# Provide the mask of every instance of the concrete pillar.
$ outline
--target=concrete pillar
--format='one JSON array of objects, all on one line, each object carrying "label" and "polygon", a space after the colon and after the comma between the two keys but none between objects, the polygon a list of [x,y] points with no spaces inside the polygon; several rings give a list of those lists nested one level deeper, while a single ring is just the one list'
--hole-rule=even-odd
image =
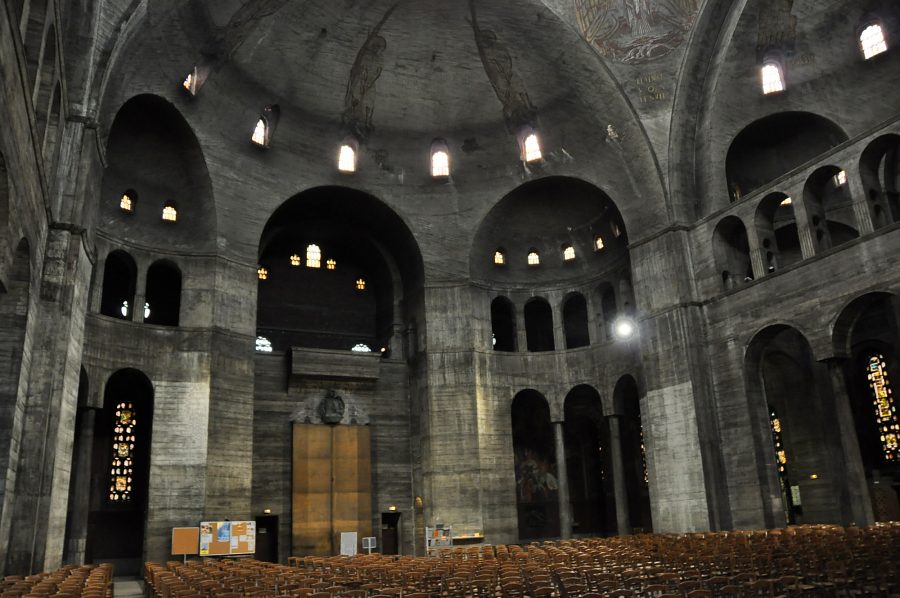
[{"label": "concrete pillar", "polygon": [[847,508],[851,523],[861,526],[872,524],[874,520],[872,505],[858,442],[850,400],[847,390],[843,367],[844,360],[828,359],[826,363],[831,381],[834,419],[839,435],[840,446],[844,466],[843,493],[848,503]]},{"label": "concrete pillar", "polygon": [[[132,308],[132,314],[131,321],[141,323],[144,321],[144,304],[146,300],[146,272],[139,263],[137,267],[135,286],[134,304]],[[154,308],[151,305],[151,310]]]},{"label": "concrete pillar", "polygon": [[759,237],[758,230],[754,225],[747,228],[748,243],[750,258],[754,279],[757,280],[763,277],[767,274],[767,264],[765,258],[766,249],[762,247]]},{"label": "concrete pillar", "polygon": [[847,180],[849,187],[849,193],[852,199],[854,214],[860,236],[874,232],[874,223],[872,214],[866,192],[860,173],[855,170],[853,172],[847,171]]},{"label": "concrete pillar", "polygon": [[73,458],[72,475],[67,520],[68,533],[64,559],[66,563],[80,565],[85,563],[85,553],[91,490],[91,474],[96,415],[96,409],[85,409],[82,413],[76,435]]},{"label": "concrete pillar", "polygon": [[527,352],[528,348],[527,341],[527,336],[524,313],[524,303],[518,305],[514,304],[517,344],[517,352]]},{"label": "concrete pillar", "polygon": [[564,422],[553,422],[558,484],[559,515],[560,521],[560,534],[563,539],[567,539],[572,537],[573,514],[569,494],[567,466],[565,455],[564,428]]},{"label": "concrete pillar", "polygon": [[625,480],[625,469],[622,454],[620,424],[620,416],[614,415],[608,417],[610,445],[616,514],[617,530],[619,535],[626,535],[631,533],[629,518],[629,505]]},{"label": "concrete pillar", "polygon": [[814,256],[816,252],[817,243],[814,237],[814,227],[812,226],[811,219],[804,197],[803,187],[796,189],[791,197],[795,220],[803,259],[808,259]]}]

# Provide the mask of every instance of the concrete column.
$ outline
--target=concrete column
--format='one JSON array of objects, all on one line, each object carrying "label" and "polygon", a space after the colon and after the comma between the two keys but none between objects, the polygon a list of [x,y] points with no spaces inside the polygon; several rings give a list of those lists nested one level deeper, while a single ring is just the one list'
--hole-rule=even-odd
[{"label": "concrete column", "polygon": [[75,447],[73,458],[72,477],[70,481],[70,499],[67,518],[68,526],[68,534],[64,560],[68,564],[84,565],[90,503],[92,454],[95,430],[96,409],[85,409],[82,414],[76,432]]},{"label": "concrete column", "polygon": [[855,218],[860,236],[874,232],[874,223],[865,188],[860,175],[859,171],[847,172],[847,182],[849,186],[849,193],[852,199]]},{"label": "concrete column", "polygon": [[567,539],[572,537],[572,532],[573,514],[569,495],[567,466],[565,456],[564,427],[564,422],[553,422],[558,484],[558,491],[560,526],[560,534],[563,539]]},{"label": "concrete column", "polygon": [[631,533],[629,520],[627,491],[625,481],[625,469],[622,455],[620,425],[620,416],[614,415],[608,417],[610,445],[612,468],[617,526],[618,535],[626,535]]},{"label": "concrete column", "polygon": [[527,352],[527,336],[524,313],[524,303],[518,305],[514,304],[517,342],[517,352]]},{"label": "concrete column", "polygon": [[843,493],[846,499],[851,523],[862,526],[872,524],[874,520],[872,505],[860,451],[843,368],[844,360],[830,359],[826,361],[831,382],[835,422],[839,433],[840,447],[844,463]]},{"label": "concrete column", "polygon": [[749,251],[754,280],[758,280],[767,274],[767,266],[765,258],[766,249],[762,247],[757,230],[755,226],[751,226],[747,228]]},{"label": "concrete column", "polygon": [[817,243],[814,237],[814,228],[811,223],[811,218],[804,199],[804,194],[801,186],[792,196],[792,204],[803,260],[808,259],[814,256],[816,252]]},{"label": "concrete column", "polygon": [[[137,269],[135,288],[134,303],[132,310],[132,314],[131,321],[138,323],[144,322],[144,304],[146,300],[146,270],[141,267],[141,264],[138,264]],[[151,310],[155,308],[151,305]]]}]

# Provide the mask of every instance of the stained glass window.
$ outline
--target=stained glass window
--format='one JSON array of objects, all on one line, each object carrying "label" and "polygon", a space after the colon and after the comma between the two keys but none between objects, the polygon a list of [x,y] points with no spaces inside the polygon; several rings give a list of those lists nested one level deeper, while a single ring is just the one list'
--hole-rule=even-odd
[{"label": "stained glass window", "polygon": [[177,222],[177,210],[173,204],[170,203],[165,205],[162,214],[162,220],[170,222]]},{"label": "stained glass window", "polygon": [[434,152],[432,155],[432,177],[445,177],[449,176],[449,154],[445,151],[440,150]]},{"label": "stained glass window", "polygon": [[787,467],[788,459],[784,443],[783,436],[782,423],[774,408],[770,407],[769,411],[770,415],[770,423],[780,488],[786,523],[793,523],[791,514],[793,502]]},{"label": "stained glass window", "polygon": [[110,476],[109,501],[117,503],[123,503],[132,500],[132,480],[134,464],[133,460],[135,447],[136,412],[132,403],[128,402],[119,402],[116,408],[113,426],[112,453]]},{"label": "stained glass window", "polygon": [[570,245],[563,248],[563,257],[564,261],[573,261],[576,257],[574,248]]},{"label": "stained glass window", "polygon": [[326,268],[329,270],[335,270],[336,268],[336,262],[334,259],[330,259],[326,261]]},{"label": "stained glass window", "polygon": [[258,277],[258,279],[263,281],[268,279],[268,271],[266,267],[260,266],[257,271]]},{"label": "stained glass window", "polygon": [[900,420],[897,413],[885,360],[882,355],[872,355],[869,359],[867,376],[873,395],[873,402],[876,413],[876,422],[885,460],[891,462],[897,462],[900,458],[900,447],[898,443],[900,439]]},{"label": "stained glass window", "polygon": [[312,244],[307,247],[306,252],[306,266],[312,268],[321,268],[321,256],[322,258],[321,250],[318,245]]},{"label": "stained glass window", "polygon": [[290,262],[292,266],[300,266],[301,262],[301,258],[298,254],[294,254],[290,256]]},{"label": "stained glass window", "polygon": [[124,193],[120,199],[120,207],[124,212],[132,213],[134,209],[134,201],[129,193]]},{"label": "stained glass window", "polygon": [[504,252],[500,250],[496,250],[494,256],[494,265],[505,265],[506,261]]},{"label": "stained glass window", "polygon": [[273,352],[273,347],[271,341],[267,338],[262,336],[258,336],[256,340],[256,352],[262,352],[269,353]]},{"label": "stained glass window", "polygon": [[529,266],[538,266],[540,263],[540,258],[538,252],[533,250],[527,255],[527,262]]},{"label": "stained glass window", "polygon": [[357,290],[365,290],[366,288],[366,282],[363,278],[359,278],[356,282],[356,286]]},{"label": "stained glass window", "polygon": [[639,414],[637,418],[638,422],[638,426],[640,442],[640,449],[642,466],[643,480],[645,485],[649,485],[649,479],[646,455],[646,451],[643,428],[640,416]]}]

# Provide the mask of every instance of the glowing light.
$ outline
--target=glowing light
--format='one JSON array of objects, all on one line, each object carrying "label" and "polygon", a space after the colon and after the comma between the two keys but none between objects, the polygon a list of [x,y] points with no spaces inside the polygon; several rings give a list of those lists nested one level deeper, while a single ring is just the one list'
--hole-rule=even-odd
[{"label": "glowing light", "polygon": [[185,90],[195,96],[195,89],[194,84],[195,78],[193,72],[187,75],[182,84],[182,85]]},{"label": "glowing light", "polygon": [[865,59],[867,60],[877,55],[887,51],[887,45],[883,30],[881,26],[877,24],[869,25],[861,34],[860,39],[861,46]]},{"label": "glowing light", "polygon": [[900,419],[897,414],[886,363],[882,355],[872,355],[868,360],[867,376],[873,395],[873,403],[876,413],[876,422],[885,460],[889,462],[895,462],[900,460]]},{"label": "glowing light", "polygon": [[306,266],[310,268],[321,268],[321,250],[319,246],[311,243],[306,250]]},{"label": "glowing light", "polygon": [[841,187],[847,183],[847,176],[846,171],[841,170],[834,178],[835,186]]},{"label": "glowing light", "polygon": [[267,146],[267,125],[265,119],[260,118],[255,127],[251,140],[253,143],[263,147]]},{"label": "glowing light", "polygon": [[127,318],[129,314],[130,308],[129,303],[127,300],[122,302],[122,304],[120,308],[120,312],[123,317]]},{"label": "glowing light", "polygon": [[529,266],[538,266],[540,263],[540,258],[539,254],[535,251],[530,251],[527,257],[527,262]]},{"label": "glowing light", "polygon": [[177,222],[177,211],[175,207],[171,204],[167,204],[164,208],[162,214],[162,220],[170,222]]},{"label": "glowing light", "polygon": [[524,139],[524,158],[525,162],[534,162],[542,159],[542,154],[539,141],[537,136],[535,133],[531,133]]},{"label": "glowing light", "polygon": [[613,330],[616,337],[621,340],[627,340],[633,337],[636,331],[636,325],[630,318],[618,318],[613,325]]},{"label": "glowing light", "polygon": [[336,268],[336,262],[334,259],[330,259],[326,261],[326,266],[327,270],[335,270]]},{"label": "glowing light", "polygon": [[449,156],[447,152],[441,150],[433,152],[432,156],[432,177],[438,178],[439,177],[446,177],[450,175],[449,164]]},{"label": "glowing light", "polygon": [[149,318],[151,313],[149,302],[145,302],[143,316],[145,320]]},{"label": "glowing light", "polygon": [[134,203],[132,198],[127,194],[123,194],[120,200],[120,208],[124,211],[129,213],[133,212],[134,207]]},{"label": "glowing light", "polygon": [[294,254],[290,256],[290,261],[291,265],[296,267],[300,266],[301,262],[301,258],[298,254]]},{"label": "glowing light", "polygon": [[788,197],[781,201],[780,206],[791,206],[792,204],[792,198]]},{"label": "glowing light", "polygon": [[494,265],[505,265],[506,261],[505,255],[502,251],[496,250],[494,256]]},{"label": "glowing light", "polygon": [[353,352],[364,353],[368,353],[372,352],[371,348],[367,345],[362,343],[356,345],[350,350]]},{"label": "glowing light", "polygon": [[256,351],[258,352],[269,353],[273,352],[273,347],[271,341],[267,338],[262,336],[258,336],[256,340]]},{"label": "glowing light", "polygon": [[603,240],[601,236],[597,236],[594,240],[594,246],[596,251],[600,251],[600,250],[604,249],[605,245]]},{"label": "glowing light", "polygon": [[268,272],[267,268],[260,266],[257,271],[259,281],[260,280],[267,280],[268,276]]},{"label": "glowing light", "polygon": [[365,290],[366,288],[366,282],[363,278],[359,278],[356,282],[356,289],[359,290]]},{"label": "glowing light", "polygon": [[356,152],[352,146],[346,144],[341,146],[339,154],[338,165],[338,170],[347,173],[353,173],[356,169]]},{"label": "glowing light", "polygon": [[780,66],[774,63],[768,63],[762,67],[761,72],[762,76],[763,94],[770,94],[784,91],[785,87],[782,70]]},{"label": "glowing light", "polygon": [[563,258],[566,262],[572,261],[576,258],[574,247],[570,246],[566,246],[563,251]]}]

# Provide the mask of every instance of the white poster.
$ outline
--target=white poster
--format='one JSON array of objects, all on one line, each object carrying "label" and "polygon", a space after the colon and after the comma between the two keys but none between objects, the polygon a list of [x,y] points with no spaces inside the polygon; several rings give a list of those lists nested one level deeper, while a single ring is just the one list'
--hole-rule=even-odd
[{"label": "white poster", "polygon": [[341,532],[340,537],[341,535],[340,547],[341,545],[340,555],[355,556],[357,553],[357,540],[358,536],[357,532]]}]

